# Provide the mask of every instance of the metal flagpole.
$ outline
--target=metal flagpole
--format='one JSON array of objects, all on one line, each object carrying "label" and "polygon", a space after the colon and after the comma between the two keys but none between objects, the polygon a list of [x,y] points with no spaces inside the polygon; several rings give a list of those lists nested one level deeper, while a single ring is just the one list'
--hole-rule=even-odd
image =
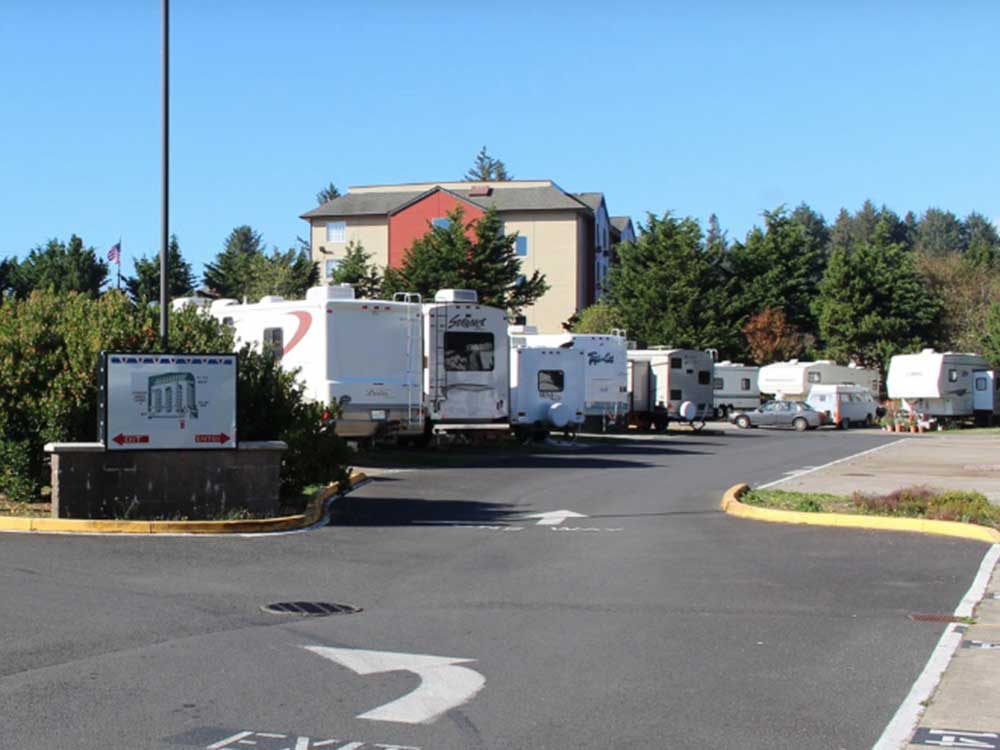
[{"label": "metal flagpole", "polygon": [[168,351],[168,276],[169,270],[168,247],[169,207],[169,31],[169,0],[162,0],[162,100],[161,199],[161,238],[160,261],[160,342],[162,351]]}]

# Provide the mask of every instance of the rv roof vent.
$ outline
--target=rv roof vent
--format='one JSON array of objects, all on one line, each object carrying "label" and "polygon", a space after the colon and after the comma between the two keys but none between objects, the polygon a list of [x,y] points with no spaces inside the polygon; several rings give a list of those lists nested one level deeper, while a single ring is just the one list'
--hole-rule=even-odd
[{"label": "rv roof vent", "polygon": [[435,295],[434,302],[441,302],[478,303],[478,296],[477,292],[473,290],[457,289],[441,289]]},{"label": "rv roof vent", "polygon": [[934,354],[935,350],[932,348],[925,348],[920,352],[923,354]]},{"label": "rv roof vent", "polygon": [[214,311],[217,309],[237,305],[240,303],[237,299],[229,298],[221,298],[212,302],[210,306],[210,310]]},{"label": "rv roof vent", "polygon": [[793,359],[788,360],[788,364],[790,364],[794,365],[799,363],[799,361],[797,358],[793,358]]},{"label": "rv roof vent", "polygon": [[322,303],[331,300],[351,300],[355,299],[355,291],[352,285],[346,284],[313,287],[306,291],[306,300],[312,302],[317,302]]},{"label": "rv roof vent", "polygon": [[270,304],[282,302],[285,300],[282,296],[274,295],[265,295],[260,298],[259,303],[262,304]]}]

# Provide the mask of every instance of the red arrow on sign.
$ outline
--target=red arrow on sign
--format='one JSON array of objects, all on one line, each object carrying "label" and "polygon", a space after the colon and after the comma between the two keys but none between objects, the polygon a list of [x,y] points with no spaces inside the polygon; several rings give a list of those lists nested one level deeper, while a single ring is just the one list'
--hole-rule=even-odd
[{"label": "red arrow on sign", "polygon": [[120,433],[113,438],[113,441],[119,445],[132,444],[149,443],[149,435],[127,435]]},{"label": "red arrow on sign", "polygon": [[232,438],[224,433],[220,433],[218,434],[195,434],[195,443],[217,443],[224,444]]}]

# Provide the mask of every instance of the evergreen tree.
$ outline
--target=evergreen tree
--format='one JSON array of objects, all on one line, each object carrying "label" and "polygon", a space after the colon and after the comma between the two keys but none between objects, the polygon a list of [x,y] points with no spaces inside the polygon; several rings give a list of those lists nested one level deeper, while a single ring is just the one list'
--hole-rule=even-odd
[{"label": "evergreen tree", "polygon": [[467,172],[464,178],[467,181],[511,181],[514,175],[508,174],[504,162],[488,155],[485,144],[476,157],[474,164]]},{"label": "evergreen tree", "polygon": [[722,230],[717,214],[713,213],[708,218],[705,242],[707,248],[713,252],[724,253],[729,249],[729,245],[726,232]]},{"label": "evergreen tree", "polygon": [[884,374],[890,356],[899,352],[916,349],[931,341],[940,310],[940,302],[926,287],[915,265],[914,256],[901,245],[890,240],[892,228],[886,220],[877,226],[872,242],[856,245],[852,252],[841,247],[834,250],[821,283],[815,307],[820,333],[830,355],[841,361],[853,360],[865,366],[876,367]]},{"label": "evergreen tree", "polygon": [[14,294],[16,287],[16,277],[18,270],[18,265],[15,258],[7,258],[0,260],[0,304],[8,296]]},{"label": "evergreen tree", "polygon": [[801,331],[813,330],[815,326],[811,305],[824,270],[825,254],[818,238],[809,234],[805,226],[790,217],[781,206],[774,211],[764,213],[765,228],[754,227],[748,234],[744,243],[736,243],[728,256],[734,275],[733,313],[743,321],[767,308],[781,309],[791,325]]},{"label": "evergreen tree", "polygon": [[587,307],[574,316],[565,328],[573,333],[608,334],[614,329],[620,329],[624,327],[624,320],[620,310],[616,307],[603,300]]},{"label": "evergreen tree", "polygon": [[916,248],[919,252],[931,256],[940,256],[963,252],[968,248],[969,240],[965,227],[962,223],[952,212],[930,207],[921,218],[917,226],[917,235]]},{"label": "evergreen tree", "polygon": [[728,279],[719,253],[706,248],[702,242],[702,233],[697,221],[691,218],[678,219],[667,213],[661,218],[650,213],[634,244],[624,243],[619,247],[619,260],[610,269],[604,302],[618,310],[630,338],[642,341],[649,345],[663,345],[687,348],[715,348],[728,354],[739,348],[739,329],[728,315]]},{"label": "evergreen tree", "polygon": [[341,196],[341,194],[332,181],[328,185],[319,191],[316,195],[317,204],[322,205]]},{"label": "evergreen tree", "polygon": [[224,249],[217,255],[214,263],[205,264],[204,285],[220,297],[241,299],[249,294],[255,259],[263,254],[263,245],[261,235],[248,226],[244,225],[233,229],[226,241]]},{"label": "evergreen tree", "polygon": [[250,273],[245,293],[249,302],[254,302],[267,295],[276,295],[288,299],[302,299],[309,288],[317,285],[319,277],[318,265],[313,261],[309,250],[301,248],[291,248],[284,252],[274,249],[270,255],[260,252],[250,259]]},{"label": "evergreen tree", "polygon": [[33,290],[49,289],[58,293],[79,292],[93,298],[98,296],[108,276],[108,265],[97,257],[94,247],[85,248],[82,239],[74,234],[67,245],[53,238],[44,246],[35,246],[24,261],[18,264],[14,287],[15,294],[24,298]]},{"label": "evergreen tree", "polygon": [[803,228],[811,250],[817,251],[824,256],[828,253],[830,242],[830,231],[822,215],[813,210],[810,206],[803,202],[791,213],[791,219],[801,225]]},{"label": "evergreen tree", "polygon": [[1000,300],[989,305],[986,312],[981,338],[980,351],[994,367],[1000,367]]},{"label": "evergreen tree", "polygon": [[398,291],[418,292],[426,298],[432,297],[437,290],[445,288],[475,289],[482,304],[502,308],[514,315],[532,304],[547,291],[548,285],[543,275],[535,270],[530,277],[523,276],[515,248],[517,235],[502,235],[502,224],[493,208],[488,209],[482,217],[467,224],[461,206],[448,215],[449,227],[433,227],[412,245],[399,269],[387,269],[383,283],[383,294],[388,296]]},{"label": "evergreen tree", "polygon": [[371,255],[365,251],[361,243],[356,243],[352,240],[346,247],[346,254],[328,281],[332,284],[350,283],[353,287],[357,298],[374,298],[378,295],[382,282],[377,265],[370,263]]},{"label": "evergreen tree", "polygon": [[[134,260],[135,276],[125,278],[125,288],[133,300],[155,301],[159,299],[160,289],[160,260],[158,254],[149,258],[139,257]],[[170,298],[182,297],[190,294],[194,287],[195,280],[190,263],[186,262],[182,257],[176,235],[171,235],[168,246],[168,294]]]},{"label": "evergreen tree", "polygon": [[978,265],[985,263],[992,263],[1000,249],[1000,236],[995,225],[979,212],[972,212],[965,218],[965,233],[968,243],[967,256],[975,254],[976,258],[974,262]]}]

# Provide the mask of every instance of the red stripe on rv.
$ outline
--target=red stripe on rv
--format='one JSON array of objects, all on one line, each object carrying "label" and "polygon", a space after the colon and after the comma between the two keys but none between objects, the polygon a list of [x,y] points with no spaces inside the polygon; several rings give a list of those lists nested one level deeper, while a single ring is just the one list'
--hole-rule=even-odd
[{"label": "red stripe on rv", "polygon": [[286,356],[306,335],[311,326],[312,321],[312,317],[310,313],[302,311],[298,311],[289,313],[297,318],[299,324],[298,328],[286,346],[282,349],[282,356]]}]

